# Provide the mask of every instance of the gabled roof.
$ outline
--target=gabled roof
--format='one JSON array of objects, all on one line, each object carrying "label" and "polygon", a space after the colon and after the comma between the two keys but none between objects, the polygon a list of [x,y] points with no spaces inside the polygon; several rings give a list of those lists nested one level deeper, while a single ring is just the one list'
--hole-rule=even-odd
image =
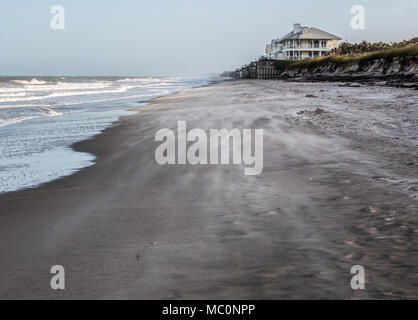
[{"label": "gabled roof", "polygon": [[296,33],[293,31],[280,38],[280,42],[284,41],[285,40],[302,39],[317,40],[341,40],[341,38],[329,33],[319,29],[312,27],[302,27],[300,32]]}]

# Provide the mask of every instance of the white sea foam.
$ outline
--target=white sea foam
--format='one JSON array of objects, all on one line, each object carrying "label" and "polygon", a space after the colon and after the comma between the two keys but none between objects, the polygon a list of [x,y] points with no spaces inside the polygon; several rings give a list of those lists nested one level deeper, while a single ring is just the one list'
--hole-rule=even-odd
[{"label": "white sea foam", "polygon": [[24,116],[22,117],[15,118],[9,119],[0,119],[0,127],[1,127],[9,125],[14,124],[27,120],[36,119],[34,118],[38,118],[41,116]]},{"label": "white sea foam", "polygon": [[34,85],[42,85],[46,83],[47,82],[40,80],[38,80],[35,78],[29,81],[27,80],[12,80],[11,82],[18,85],[23,85],[27,84]]},{"label": "white sea foam", "polygon": [[2,97],[9,98],[18,97],[22,97],[26,96],[26,93],[24,92],[16,92],[18,93],[8,92],[7,91],[4,93],[0,93],[0,98],[4,98]]},{"label": "white sea foam", "polygon": [[73,110],[78,105],[86,104],[109,103],[113,103],[117,101],[127,101],[135,99],[143,99],[150,97],[167,94],[171,92],[178,91],[191,85],[182,82],[180,78],[155,78],[149,77],[116,79],[108,78],[93,79],[83,78],[71,78],[59,77],[61,78],[23,79],[15,79],[8,82],[3,81],[0,87],[0,126],[18,123],[23,121],[40,117],[56,116],[64,114],[62,111],[52,110],[59,107],[64,108],[71,106]]},{"label": "white sea foam", "polygon": [[31,101],[35,101],[48,99],[53,98],[65,97],[76,96],[80,96],[100,94],[115,93],[120,93],[124,92],[128,90],[133,87],[127,86],[125,87],[121,87],[110,90],[101,90],[73,91],[69,92],[61,91],[59,92],[45,93],[45,95],[30,96],[26,96],[21,98],[17,97],[0,98],[0,102],[8,102]]}]

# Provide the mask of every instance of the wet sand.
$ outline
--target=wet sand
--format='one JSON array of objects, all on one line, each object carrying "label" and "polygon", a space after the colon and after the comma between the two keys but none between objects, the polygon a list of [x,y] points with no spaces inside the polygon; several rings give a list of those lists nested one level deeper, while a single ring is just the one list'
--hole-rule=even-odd
[{"label": "wet sand", "polygon": [[[230,81],[216,84],[157,99],[134,115],[123,117],[118,124],[92,139],[76,144],[75,150],[96,154],[98,163],[71,176],[28,190],[0,195],[0,299],[13,299],[320,299],[418,298],[418,265],[417,182],[418,176],[416,91],[409,89],[330,83],[290,83],[279,81]],[[178,120],[186,120],[189,128],[264,128],[264,172],[259,176],[244,176],[243,166],[158,166],[155,161],[155,133],[162,128],[177,128]],[[50,290],[50,267],[61,264],[66,270],[66,291]],[[362,265],[366,272],[366,291],[353,291],[350,286],[352,265]]]}]

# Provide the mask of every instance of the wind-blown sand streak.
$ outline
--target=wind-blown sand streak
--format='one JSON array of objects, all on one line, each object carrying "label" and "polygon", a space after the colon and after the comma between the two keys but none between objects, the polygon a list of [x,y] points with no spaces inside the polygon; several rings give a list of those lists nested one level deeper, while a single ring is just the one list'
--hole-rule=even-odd
[{"label": "wind-blown sand streak", "polygon": [[[96,154],[98,163],[73,175],[30,190],[0,195],[0,298],[94,298],[190,299],[367,298],[417,298],[417,210],[416,187],[417,172],[416,135],[416,97],[413,90],[362,86],[347,87],[336,83],[290,83],[275,81],[230,81],[216,84],[153,100],[136,115],[123,117],[119,124],[92,139],[76,144],[75,150]],[[158,166],[154,159],[156,130],[163,128],[176,128],[178,120],[186,120],[189,128],[264,128],[264,173],[259,176],[245,176],[241,166]],[[51,266],[59,264],[66,268],[67,290],[60,292],[52,291],[49,286]],[[353,265],[363,265],[366,270],[366,291],[353,291],[350,286],[350,270]]]}]

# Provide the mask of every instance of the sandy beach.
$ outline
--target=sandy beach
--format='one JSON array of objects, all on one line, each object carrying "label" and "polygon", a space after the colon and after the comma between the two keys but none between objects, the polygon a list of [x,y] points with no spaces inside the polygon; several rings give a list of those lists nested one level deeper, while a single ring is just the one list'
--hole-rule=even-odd
[{"label": "sandy beach", "polygon": [[[355,299],[418,298],[418,152],[416,91],[412,89],[350,83],[300,82],[244,80],[221,82],[153,100],[136,114],[123,117],[116,125],[93,138],[73,145],[75,150],[95,154],[97,163],[74,174],[32,189],[0,195],[0,299],[9,299]],[[245,176],[240,165],[198,166],[159,166],[155,160],[155,133],[162,128],[176,129],[179,120],[186,121],[189,128],[257,128],[264,129],[264,172],[258,176]],[[66,269],[66,291],[55,291],[50,288],[50,267],[61,264]],[[366,291],[352,291],[350,268],[355,265],[364,266],[366,273]]]}]

